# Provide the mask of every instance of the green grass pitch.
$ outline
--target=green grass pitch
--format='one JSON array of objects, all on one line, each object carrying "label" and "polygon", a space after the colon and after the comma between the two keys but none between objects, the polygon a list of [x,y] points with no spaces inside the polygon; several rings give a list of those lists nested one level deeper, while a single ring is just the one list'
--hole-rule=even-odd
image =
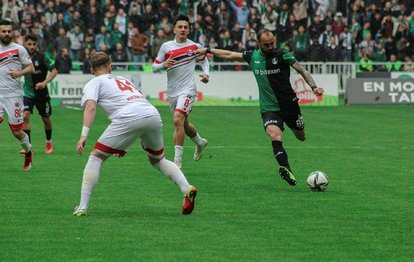
[{"label": "green grass pitch", "polygon": [[[305,142],[296,141],[289,129],[284,132],[284,144],[299,185],[291,187],[279,177],[269,141],[263,130],[257,107],[195,107],[190,119],[210,142],[200,162],[192,161],[194,145],[187,138],[184,156],[183,170],[189,181],[199,189],[196,208],[192,215],[183,217],[180,213],[182,198],[178,188],[150,165],[138,143],[121,159],[111,158],[103,166],[99,183],[91,199],[88,217],[74,217],[70,214],[79,201],[82,172],[93,144],[108,122],[102,111],[98,112],[85,154],[80,157],[76,152],[76,145],[81,129],[82,112],[62,107],[55,107],[53,118],[54,125],[53,136],[55,150],[52,155],[45,155],[43,129],[37,112],[32,117],[32,140],[34,148],[34,165],[30,172],[22,172],[23,161],[18,143],[11,135],[6,121],[0,125],[0,261],[408,261],[414,258],[414,173],[413,106],[366,106],[302,107],[308,138]],[[315,170],[321,170],[327,173],[330,179],[328,191],[319,193],[311,192],[306,186],[306,175]],[[171,115],[167,107],[159,107],[164,123],[164,136],[167,158],[172,159],[173,155]]]}]

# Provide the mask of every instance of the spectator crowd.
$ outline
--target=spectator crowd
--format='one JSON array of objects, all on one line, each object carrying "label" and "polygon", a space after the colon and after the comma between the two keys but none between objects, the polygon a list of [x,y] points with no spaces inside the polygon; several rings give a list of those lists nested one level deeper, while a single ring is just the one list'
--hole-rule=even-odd
[{"label": "spectator crowd", "polygon": [[[358,62],[360,71],[382,70],[387,71],[414,71],[413,59],[414,55],[414,0],[246,0],[132,0],[88,0],[2,0],[1,5],[1,19],[13,21],[15,41],[22,45],[25,34],[34,33],[39,37],[39,51],[49,52],[55,56],[59,73],[69,73],[74,62],[84,62],[83,71],[88,74],[88,56],[98,50],[110,53],[114,62],[152,62],[163,43],[174,38],[172,22],[176,14],[188,14],[192,23],[190,39],[203,45],[236,51],[257,48],[257,32],[263,28],[269,29],[277,35],[279,45],[288,49],[301,61]],[[376,66],[380,61],[385,66]],[[122,65],[115,69],[126,69]]]}]

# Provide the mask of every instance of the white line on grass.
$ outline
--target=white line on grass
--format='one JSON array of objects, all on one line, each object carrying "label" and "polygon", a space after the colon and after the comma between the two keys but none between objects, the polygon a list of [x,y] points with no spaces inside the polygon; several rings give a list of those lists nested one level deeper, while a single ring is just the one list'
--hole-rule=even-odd
[{"label": "white line on grass", "polygon": [[78,111],[82,111],[83,109],[83,108],[71,106],[65,106],[66,108]]}]

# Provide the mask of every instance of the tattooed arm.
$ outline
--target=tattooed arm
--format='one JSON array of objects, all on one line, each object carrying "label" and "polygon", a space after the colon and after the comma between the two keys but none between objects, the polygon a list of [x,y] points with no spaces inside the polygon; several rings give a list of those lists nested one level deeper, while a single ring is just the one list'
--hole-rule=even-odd
[{"label": "tattooed arm", "polygon": [[324,93],[324,89],[320,87],[317,87],[317,86],[312,76],[311,75],[299,62],[295,62],[292,66],[303,78],[306,82],[311,88],[314,94],[318,96],[322,95]]}]

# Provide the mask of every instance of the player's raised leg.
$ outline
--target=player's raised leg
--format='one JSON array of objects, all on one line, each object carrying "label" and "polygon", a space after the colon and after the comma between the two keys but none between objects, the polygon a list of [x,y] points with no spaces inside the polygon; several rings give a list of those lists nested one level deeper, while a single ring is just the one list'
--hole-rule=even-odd
[{"label": "player's raised leg", "polygon": [[46,154],[50,154],[53,152],[52,133],[52,122],[50,118],[51,117],[46,117],[42,116],[42,120],[44,124],[44,128],[45,136],[46,140],[45,151]]},{"label": "player's raised leg", "polygon": [[197,194],[197,190],[194,186],[190,185],[185,176],[177,165],[163,157],[162,159],[156,159],[149,156],[150,163],[159,170],[172,181],[178,185],[181,191],[184,195],[184,201],[182,207],[182,214],[186,215],[191,214],[195,206],[195,199]]},{"label": "player's raised leg", "polygon": [[197,191],[194,187],[190,185],[185,176],[179,167],[174,163],[168,160],[164,156],[164,149],[162,133],[162,129],[161,120],[159,116],[153,116],[152,119],[148,119],[149,123],[145,125],[148,129],[141,137],[141,142],[142,146],[147,153],[149,161],[155,168],[159,170],[172,181],[177,184],[181,191],[184,195],[184,202],[182,208],[182,214],[191,214],[194,208],[195,204],[195,199]]},{"label": "player's raised leg", "polygon": [[208,144],[208,143],[207,139],[201,137],[196,128],[193,124],[189,122],[187,117],[184,125],[186,134],[196,145],[196,146],[193,157],[197,162],[201,157],[204,149]]},{"label": "player's raised leg", "polygon": [[[288,182],[288,185],[295,186],[297,182],[291,170],[290,165],[288,159],[288,155],[286,151],[283,146],[282,139],[282,132],[281,128],[273,124],[268,124],[265,128],[268,135],[272,142],[272,147],[275,158],[279,165],[279,174],[281,178]],[[266,125],[266,120],[265,123]]]},{"label": "player's raised leg", "polygon": [[23,167],[24,171],[29,171],[32,167],[32,158],[33,154],[32,153],[31,146],[28,135],[21,129],[16,130],[12,125],[10,125],[13,135],[18,139],[21,146],[24,151],[24,163]]},{"label": "player's raised leg", "polygon": [[23,167],[24,171],[29,171],[32,167],[32,153],[31,144],[28,136],[23,130],[24,125],[23,122],[23,116],[21,113],[22,111],[23,99],[19,97],[14,97],[5,100],[5,108],[8,113],[9,119],[9,126],[13,135],[19,142],[21,146],[24,151],[24,163]]},{"label": "player's raised leg", "polygon": [[174,159],[174,163],[180,168],[182,167],[182,163],[184,147],[185,133],[184,123],[186,119],[186,115],[180,111],[176,110],[174,113],[173,118],[174,128],[175,126],[173,137],[174,146],[175,152]]}]

